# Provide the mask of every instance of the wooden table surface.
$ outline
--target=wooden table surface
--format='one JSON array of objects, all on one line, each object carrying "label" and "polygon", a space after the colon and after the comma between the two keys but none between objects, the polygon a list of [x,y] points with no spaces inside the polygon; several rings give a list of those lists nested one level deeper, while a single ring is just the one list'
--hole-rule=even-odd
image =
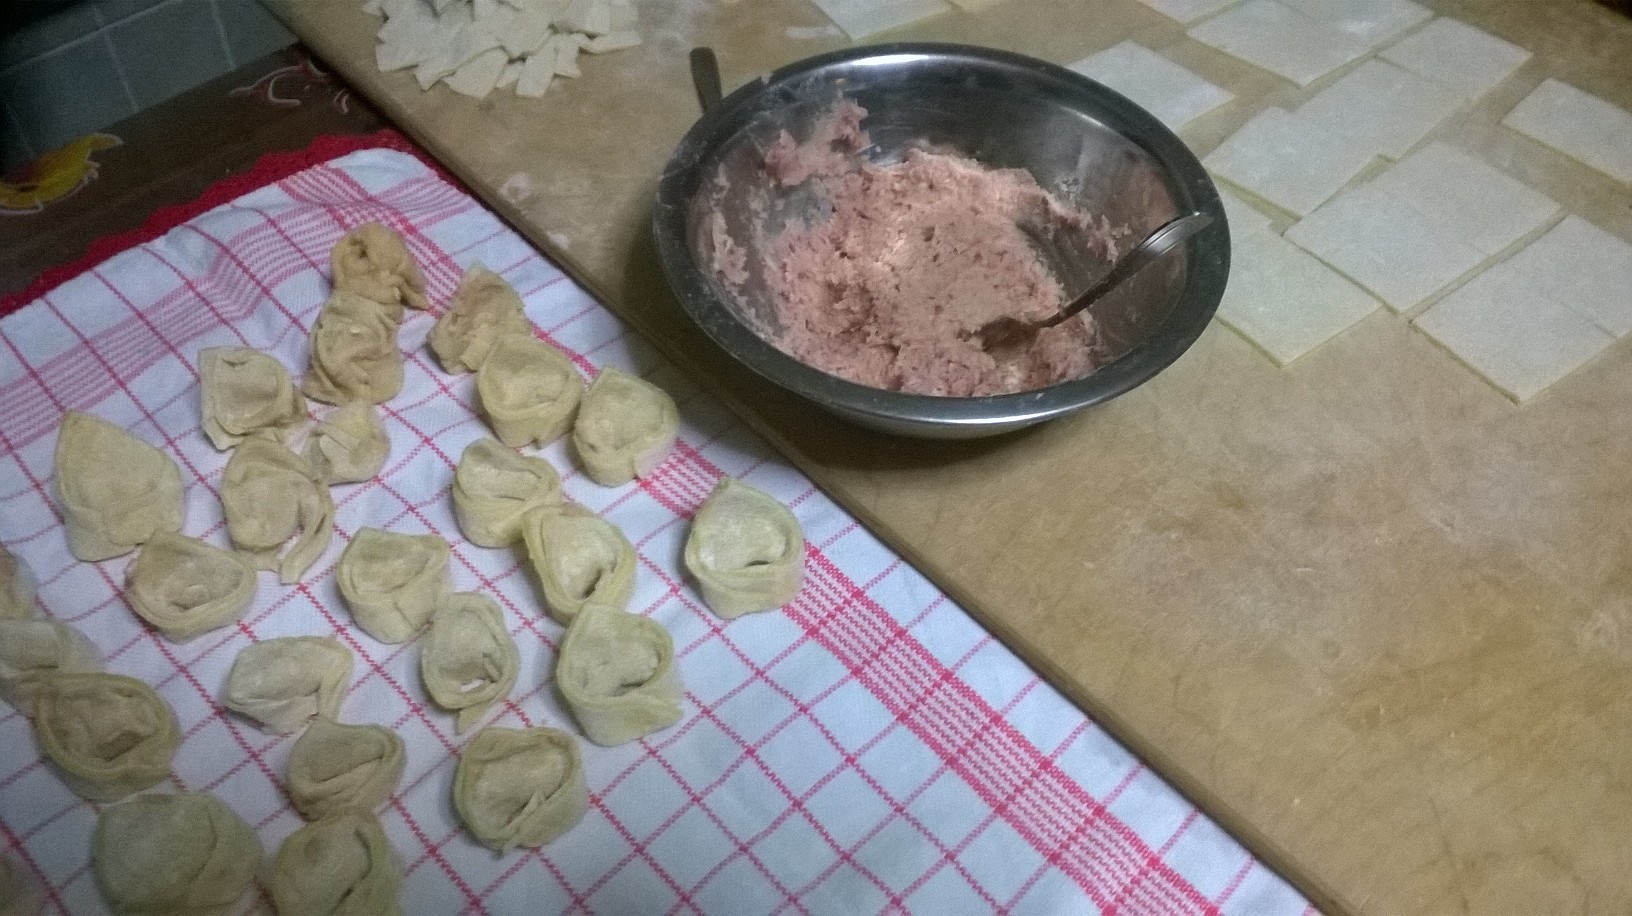
[{"label": "wooden table surface", "polygon": [[[998,440],[959,444],[898,441],[852,428],[748,376],[687,324],[660,275],[648,229],[657,172],[696,113],[685,56],[694,44],[718,48],[728,89],[774,67],[846,44],[842,38],[792,39],[788,28],[826,24],[805,0],[667,0],[642,3],[644,48],[584,60],[584,77],[537,101],[501,93],[480,102],[374,70],[374,20],[345,0],[274,0],[281,15],[310,46],[574,276],[777,444],[797,464],[1093,716],[1327,910],[1373,913],[1620,913],[1632,908],[1632,359],[1625,339],[1530,403],[1517,407],[1386,308],[1284,370],[1217,322],[1173,368],[1129,395],[1071,418]],[[1509,80],[1436,131],[1624,239],[1632,239],[1632,190],[1498,125],[1502,115],[1549,75],[1632,109],[1632,21],[1585,1],[1427,0],[1432,5],[1537,53]],[[1294,106],[1331,80],[1304,89],[1187,39],[1179,25],[1131,0],[1009,0],[977,14],[955,12],[886,38],[964,41],[1067,63],[1131,37],[1237,94],[1180,133],[1202,155],[1266,105]]]}]

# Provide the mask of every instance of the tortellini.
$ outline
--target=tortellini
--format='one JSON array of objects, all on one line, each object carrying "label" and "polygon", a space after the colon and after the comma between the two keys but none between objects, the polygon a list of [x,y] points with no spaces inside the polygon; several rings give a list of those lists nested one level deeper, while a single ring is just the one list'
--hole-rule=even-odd
[{"label": "tortellini", "polygon": [[496,435],[506,445],[517,447],[530,443],[544,445],[554,441],[570,428],[583,392],[583,381],[567,356],[554,347],[530,335],[513,335],[501,339],[493,348],[477,373],[477,401]]},{"label": "tortellini", "polygon": [[697,583],[705,603],[720,617],[730,619],[747,613],[778,608],[792,599],[802,583],[804,540],[797,521],[789,509],[763,492],[729,477],[722,479],[696,513],[684,549],[683,562]]},{"label": "tortellini", "polygon": [[454,773],[453,796],[455,809],[468,831],[479,842],[502,853],[518,847],[537,848],[557,838],[581,820],[588,808],[588,792],[579,751],[574,738],[565,732],[550,728],[511,729],[491,726],[481,731],[465,748]]},{"label": "tortellini", "polygon": [[601,486],[617,486],[651,473],[673,449],[678,433],[678,415],[675,402],[665,391],[645,380],[613,368],[606,368],[601,371],[583,398],[572,434],[573,445],[587,475]]},{"label": "tortellini", "polygon": [[136,679],[109,673],[57,673],[42,680],[34,702],[34,729],[44,755],[56,766],[58,774],[69,789],[92,801],[115,801],[167,778],[181,736],[174,713],[150,686]]},{"label": "tortellini", "polygon": [[456,520],[468,540],[482,547],[505,547],[521,540],[523,518],[533,509],[558,507],[563,500],[560,477],[551,464],[543,458],[522,455],[491,438],[482,438],[470,444],[464,451],[456,468],[452,494]]},{"label": "tortellini", "polygon": [[316,424],[305,445],[306,459],[318,476],[329,484],[360,482],[372,479],[380,472],[389,456],[391,443],[383,421],[374,407],[366,403],[353,403],[339,408]]},{"label": "tortellini", "polygon": [[465,273],[447,311],[439,318],[428,337],[428,345],[444,370],[451,373],[473,372],[479,369],[498,340],[508,336],[531,336],[533,327],[523,310],[523,302],[513,288],[498,275],[479,264],[474,264]]},{"label": "tortellini", "polygon": [[222,549],[198,539],[179,534],[161,533],[147,541],[127,571],[125,596],[136,614],[174,641],[181,642],[240,619],[255,595],[257,571],[245,555]]},{"label": "tortellini", "polygon": [[493,704],[506,696],[515,682],[519,667],[519,652],[504,623],[499,607],[491,599],[476,593],[456,593],[445,599],[434,612],[421,649],[421,675],[428,694],[438,706],[456,713],[455,731],[461,733],[481,720]]},{"label": "tortellini", "polygon": [[333,637],[300,636],[266,639],[241,649],[228,674],[224,699],[224,706],[253,720],[269,733],[286,734],[300,730],[316,715],[334,719],[351,676],[353,653]]},{"label": "tortellini", "polygon": [[[332,535],[335,508],[328,487],[305,460],[278,442],[260,438],[246,440],[237,447],[225,468],[220,494],[229,536],[234,546],[243,551],[257,568],[277,571],[282,584],[294,584],[326,548]],[[280,559],[277,553],[293,538],[293,542]]]},{"label": "tortellini", "polygon": [[35,614],[36,581],[32,571],[24,560],[0,544],[0,619],[29,618]]},{"label": "tortellini", "polygon": [[183,493],[180,469],[168,454],[98,417],[70,410],[63,417],[55,452],[56,487],[62,503],[70,550],[76,558],[91,563],[127,553],[159,531],[180,531],[183,519]]},{"label": "tortellini", "polygon": [[286,764],[286,788],[296,809],[308,820],[322,818],[348,808],[372,812],[389,798],[401,778],[405,765],[404,742],[397,733],[381,725],[341,724],[329,718],[317,717],[295,743]]},{"label": "tortellini", "polygon": [[250,887],[261,862],[262,850],[255,832],[220,800],[206,793],[185,792],[173,794],[147,794],[101,811],[92,841],[92,867],[104,897],[115,913],[148,916],[202,916],[225,913]]},{"label": "tortellini", "polygon": [[94,647],[85,636],[68,624],[48,617],[0,619],[0,697],[25,715],[31,714],[34,698],[45,678],[57,673],[95,672],[102,668]]},{"label": "tortellini", "polygon": [[399,234],[377,222],[370,222],[357,227],[345,235],[331,250],[332,283],[335,290],[348,292],[387,306],[407,307],[423,310],[428,306],[423,275]]},{"label": "tortellini", "polygon": [[397,342],[398,319],[385,306],[353,294],[337,290],[320,311],[310,335],[310,366],[302,384],[305,395],[328,404],[343,405],[355,402],[377,404],[388,400],[400,391],[404,381],[404,359]]},{"label": "tortellini", "polygon": [[633,592],[637,559],[633,546],[615,525],[579,506],[569,506],[562,511],[535,510],[524,520],[523,533],[527,555],[542,588],[551,616],[563,624],[570,623],[584,605],[592,601],[623,609]]},{"label": "tortellini", "polygon": [[611,607],[588,604],[567,628],[556,662],[555,680],[563,698],[588,739],[604,747],[623,744],[672,725],[681,718],[681,683],[674,662],[673,639],[656,621]]},{"label": "tortellini", "polygon": [[199,354],[199,364],[203,427],[207,437],[217,449],[229,449],[251,435],[266,433],[283,440],[307,419],[305,398],[293,385],[285,367],[270,355],[247,347],[226,346],[203,349]]},{"label": "tortellini", "polygon": [[451,591],[448,567],[450,546],[438,535],[411,535],[389,532],[376,528],[361,528],[342,554],[337,569],[338,586],[358,626],[382,643],[410,642],[424,628],[437,604]]},{"label": "tortellini", "polygon": [[274,859],[268,886],[276,910],[282,916],[389,916],[400,913],[399,893],[404,874],[375,815],[355,810],[342,810],[299,828],[284,840]]}]

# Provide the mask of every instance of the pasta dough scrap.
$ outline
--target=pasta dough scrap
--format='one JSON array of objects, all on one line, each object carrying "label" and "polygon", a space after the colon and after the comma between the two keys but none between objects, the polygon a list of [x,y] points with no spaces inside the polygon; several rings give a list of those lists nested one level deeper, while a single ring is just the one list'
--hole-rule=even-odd
[{"label": "pasta dough scrap", "polygon": [[317,423],[305,445],[305,457],[316,473],[329,484],[360,482],[372,479],[380,472],[389,456],[391,445],[384,423],[377,410],[367,403],[352,403],[339,408]]},{"label": "pasta dough scrap", "polygon": [[633,546],[616,526],[582,507],[569,506],[562,511],[534,510],[523,522],[523,537],[528,558],[541,585],[551,616],[560,623],[569,624],[586,603],[593,601],[622,609],[633,592],[637,559]]},{"label": "pasta dough scrap", "polygon": [[183,494],[180,469],[168,454],[107,421],[72,409],[64,414],[55,451],[56,487],[63,506],[70,552],[81,561],[94,562],[126,554],[158,531],[180,531],[183,519]]},{"label": "pasta dough scrap", "polygon": [[543,446],[558,438],[569,429],[583,393],[583,381],[566,356],[554,347],[529,335],[512,335],[501,340],[493,347],[477,372],[477,400],[498,438],[508,446],[517,447],[533,442]]},{"label": "pasta dough scrap", "polygon": [[520,661],[517,647],[505,626],[501,610],[491,599],[476,593],[455,593],[444,600],[434,612],[421,651],[421,675],[428,694],[437,705],[456,713],[456,733],[463,733],[486,715],[490,708],[508,694],[517,677]]},{"label": "pasta dough scrap", "polygon": [[373,812],[391,796],[403,773],[405,764],[404,741],[397,733],[381,725],[343,724],[322,716],[314,720],[293,746],[286,767],[286,788],[296,809],[308,820],[320,819],[347,808]]},{"label": "pasta dough scrap", "polygon": [[560,477],[551,464],[543,458],[521,455],[492,438],[482,438],[467,446],[456,468],[452,494],[456,520],[467,539],[478,546],[494,548],[508,546],[522,540],[522,519],[533,509],[552,509],[561,506],[562,492]]},{"label": "pasta dough scrap", "polygon": [[134,678],[102,672],[57,673],[42,679],[34,703],[34,729],[43,753],[53,763],[65,786],[91,801],[114,801],[149,787],[168,776],[181,736],[173,711],[150,686]]},{"label": "pasta dough scrap", "polygon": [[[226,465],[220,490],[220,497],[230,538],[235,547],[243,551],[257,568],[277,571],[282,584],[295,583],[328,546],[332,533],[335,507],[327,486],[307,461],[279,443],[265,439],[249,439],[240,444]],[[287,542],[288,549],[278,557]]]},{"label": "pasta dough scrap", "polygon": [[334,289],[355,294],[383,305],[400,305],[422,310],[428,308],[423,273],[408,251],[401,235],[376,221],[359,226],[346,234],[331,250],[331,269]]},{"label": "pasta dough scrap", "polygon": [[404,873],[376,816],[358,810],[342,810],[299,828],[286,838],[276,854],[268,884],[276,912],[290,916],[390,916],[401,913],[399,895]]},{"label": "pasta dough scrap", "polygon": [[696,514],[684,548],[684,564],[698,584],[705,603],[720,617],[730,619],[747,613],[778,608],[792,599],[802,583],[804,540],[797,521],[789,509],[765,493],[730,477],[722,478]]},{"label": "pasta dough scrap", "polygon": [[310,366],[301,388],[307,396],[329,404],[342,405],[358,401],[377,404],[388,400],[400,391],[404,381],[404,359],[396,341],[401,306],[386,306],[355,294],[336,290],[320,311],[310,334]]},{"label": "pasta dough scrap", "polygon": [[147,541],[127,571],[125,595],[135,613],[173,641],[182,642],[240,619],[256,594],[256,569],[246,556],[181,534],[161,533]]},{"label": "pasta dough scrap", "polygon": [[315,715],[334,719],[352,674],[353,656],[350,650],[333,637],[298,636],[267,639],[240,650],[228,674],[223,705],[256,722],[264,731],[286,735],[302,729]]},{"label": "pasta dough scrap", "polygon": [[478,370],[496,343],[506,336],[530,336],[534,327],[524,312],[522,299],[503,278],[478,262],[467,269],[455,293],[450,307],[438,320],[429,335],[428,345],[445,371],[452,373],[474,372]]},{"label": "pasta dough scrap", "polygon": [[681,717],[681,683],[674,662],[673,638],[658,622],[605,605],[589,604],[574,618],[563,639],[555,669],[555,682],[572,714],[589,739],[602,747],[623,744],[676,724]]},{"label": "pasta dough scrap", "polygon": [[92,841],[92,867],[105,899],[116,913],[149,916],[200,916],[223,913],[241,898],[250,887],[262,858],[262,849],[254,831],[216,797],[199,791],[170,794],[149,794],[101,811]]},{"label": "pasta dough scrap", "polygon": [[0,619],[28,618],[35,614],[36,580],[27,562],[0,544]]},{"label": "pasta dough scrap", "polygon": [[678,433],[678,413],[674,400],[664,390],[641,378],[612,368],[602,370],[584,396],[571,440],[588,476],[602,486],[617,486],[651,473],[673,449]]},{"label": "pasta dough scrap", "polygon": [[475,839],[501,853],[517,847],[539,848],[562,835],[581,820],[588,807],[588,792],[579,751],[574,738],[565,732],[550,728],[511,729],[491,726],[478,733],[461,755],[454,777],[453,802],[460,819]]},{"label": "pasta dough scrap", "polygon": [[337,570],[338,586],[358,626],[382,643],[410,642],[424,628],[437,604],[452,590],[447,565],[451,554],[448,543],[436,534],[412,535],[389,532],[376,528],[361,528],[342,554]]},{"label": "pasta dough scrap", "polygon": [[307,419],[305,398],[294,386],[284,366],[271,356],[247,347],[213,347],[199,351],[199,365],[203,428],[211,443],[219,450],[229,449],[251,435],[267,433],[282,441]]},{"label": "pasta dough scrap", "polygon": [[96,649],[84,635],[70,625],[49,617],[0,618],[0,698],[26,716],[32,713],[35,698],[45,678],[58,673],[95,672],[102,668]]}]

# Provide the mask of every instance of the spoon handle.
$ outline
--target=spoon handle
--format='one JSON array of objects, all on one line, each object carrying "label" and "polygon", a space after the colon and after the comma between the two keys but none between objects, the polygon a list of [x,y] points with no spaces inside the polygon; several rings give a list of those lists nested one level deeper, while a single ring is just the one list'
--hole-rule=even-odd
[{"label": "spoon handle", "polygon": [[723,98],[722,84],[718,61],[715,53],[710,47],[702,46],[693,48],[689,56],[692,79],[702,107],[705,112],[719,104]]},{"label": "spoon handle", "polygon": [[1104,295],[1211,224],[1213,217],[1201,212],[1193,212],[1172,220],[1155,230],[1130,252],[1116,262],[1107,274],[1051,317],[1039,323],[1042,328],[1055,326],[1075,316]]}]

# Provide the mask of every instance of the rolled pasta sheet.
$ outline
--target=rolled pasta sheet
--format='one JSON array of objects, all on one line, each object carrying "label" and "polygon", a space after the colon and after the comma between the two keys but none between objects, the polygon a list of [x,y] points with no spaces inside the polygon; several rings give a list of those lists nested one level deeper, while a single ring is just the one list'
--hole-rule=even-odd
[{"label": "rolled pasta sheet", "polygon": [[562,504],[561,480],[553,466],[543,458],[521,455],[491,437],[472,442],[465,450],[456,468],[452,494],[456,520],[467,539],[481,547],[505,547],[522,540],[522,520],[532,509],[555,509]]},{"label": "rolled pasta sheet", "polygon": [[584,396],[573,431],[574,448],[588,476],[602,486],[618,486],[651,473],[672,451],[678,434],[678,412],[673,398],[660,388],[643,379],[613,368],[602,370]]},{"label": "rolled pasta sheet", "polygon": [[683,562],[697,583],[705,603],[720,617],[730,619],[747,613],[778,608],[794,598],[803,579],[804,539],[795,516],[784,505],[757,489],[728,477],[721,480],[695,515],[684,549]]},{"label": "rolled pasta sheet", "polygon": [[478,263],[467,269],[447,311],[439,318],[428,337],[428,345],[444,370],[450,373],[474,372],[479,369],[498,340],[508,336],[532,336],[533,325],[524,312],[524,304],[514,289],[498,275]]},{"label": "rolled pasta sheet", "polygon": [[379,474],[389,456],[391,443],[383,421],[374,407],[366,403],[353,403],[339,408],[317,423],[306,442],[305,457],[319,477],[330,484],[368,481]]},{"label": "rolled pasta sheet", "polygon": [[674,661],[673,637],[656,621],[611,607],[589,603],[568,626],[556,661],[555,680],[561,695],[587,738],[604,747],[623,744],[676,724],[681,717],[681,682]]},{"label": "rolled pasta sheet", "polygon": [[180,470],[170,455],[100,418],[77,411],[67,411],[63,417],[55,452],[55,475],[71,552],[82,561],[95,562],[127,553],[159,531],[180,531],[183,518],[183,494]]},{"label": "rolled pasta sheet", "polygon": [[376,816],[359,810],[341,810],[296,830],[285,839],[274,858],[268,888],[279,916],[392,916],[401,912],[399,897],[404,873]]},{"label": "rolled pasta sheet", "polygon": [[27,562],[0,544],[0,619],[28,618],[34,616],[37,582]]},{"label": "rolled pasta sheet", "polygon": [[262,849],[254,831],[219,799],[206,793],[186,792],[171,794],[147,794],[101,811],[92,839],[91,865],[103,895],[113,912],[133,916],[201,916],[226,913],[249,890],[262,860]]},{"label": "rolled pasta sheet", "polygon": [[33,916],[44,912],[44,888],[26,866],[12,855],[0,855],[0,916]]},{"label": "rolled pasta sheet", "polygon": [[333,637],[302,636],[267,639],[240,650],[229,672],[224,697],[226,707],[256,722],[264,731],[284,735],[302,729],[315,715],[335,719],[354,665],[351,651]]},{"label": "rolled pasta sheet", "polygon": [[400,391],[404,380],[404,359],[397,342],[398,319],[384,305],[338,290],[330,298],[319,313],[310,335],[310,366],[302,384],[304,395],[335,406],[358,402],[377,404],[388,400]]},{"label": "rolled pasta sheet", "polygon": [[199,364],[203,430],[216,449],[227,450],[251,435],[268,434],[282,442],[307,419],[305,398],[294,386],[285,367],[270,355],[247,347],[213,347],[199,351]]},{"label": "rolled pasta sheet", "polygon": [[181,736],[173,711],[148,684],[126,676],[97,672],[55,674],[42,681],[34,702],[34,727],[41,749],[67,787],[84,798],[94,801],[114,801],[153,785],[168,776]]},{"label": "rolled pasta sheet", "polygon": [[486,715],[493,704],[508,695],[516,680],[520,662],[518,650],[506,627],[498,604],[478,593],[456,593],[445,598],[435,611],[421,649],[421,675],[428,694],[438,706],[456,713],[456,732],[463,733]]},{"label": "rolled pasta sheet", "polygon": [[378,303],[424,310],[428,306],[423,275],[399,234],[380,223],[370,222],[351,230],[330,250],[333,289],[354,294]]},{"label": "rolled pasta sheet", "polygon": [[584,384],[571,362],[560,350],[530,335],[506,336],[494,346],[477,372],[477,402],[497,437],[506,445],[517,447],[530,443],[545,445],[560,437],[570,428],[583,392]]},{"label": "rolled pasta sheet", "polygon": [[84,635],[70,625],[49,617],[0,619],[0,697],[24,715],[32,714],[34,699],[46,678],[57,673],[79,673],[100,671],[102,666],[96,649]]},{"label": "rolled pasta sheet", "polygon": [[502,853],[517,847],[539,848],[564,834],[581,820],[588,808],[588,792],[579,751],[572,735],[553,728],[511,729],[491,726],[478,733],[466,747],[456,768],[453,787],[453,804],[463,824],[477,841]]},{"label": "rolled pasta sheet", "polygon": [[308,820],[319,819],[348,808],[373,812],[391,796],[402,776],[405,764],[404,741],[397,733],[381,725],[343,724],[327,717],[317,717],[295,743],[285,767],[286,788],[296,809]]},{"label": "rolled pasta sheet", "polygon": [[569,624],[584,605],[592,601],[621,609],[626,605],[633,591],[637,561],[633,546],[616,526],[582,507],[571,505],[560,511],[542,509],[531,512],[523,523],[523,537],[528,558],[543,591],[551,616],[560,623]]},{"label": "rolled pasta sheet", "polygon": [[256,588],[256,569],[247,556],[235,551],[224,550],[199,539],[172,533],[159,533],[145,543],[127,571],[125,596],[135,613],[175,642],[182,642],[239,620],[253,599]]},{"label": "rolled pasta sheet", "polygon": [[230,540],[259,569],[277,570],[281,583],[293,585],[327,548],[332,534],[335,507],[327,486],[306,460],[275,441],[257,438],[243,441],[234,451],[225,468],[220,494]]},{"label": "rolled pasta sheet", "polygon": [[411,641],[424,629],[436,607],[451,591],[448,563],[451,553],[448,543],[436,534],[412,535],[389,532],[376,528],[360,528],[341,556],[336,573],[340,591],[357,625],[380,642],[397,644]]}]

